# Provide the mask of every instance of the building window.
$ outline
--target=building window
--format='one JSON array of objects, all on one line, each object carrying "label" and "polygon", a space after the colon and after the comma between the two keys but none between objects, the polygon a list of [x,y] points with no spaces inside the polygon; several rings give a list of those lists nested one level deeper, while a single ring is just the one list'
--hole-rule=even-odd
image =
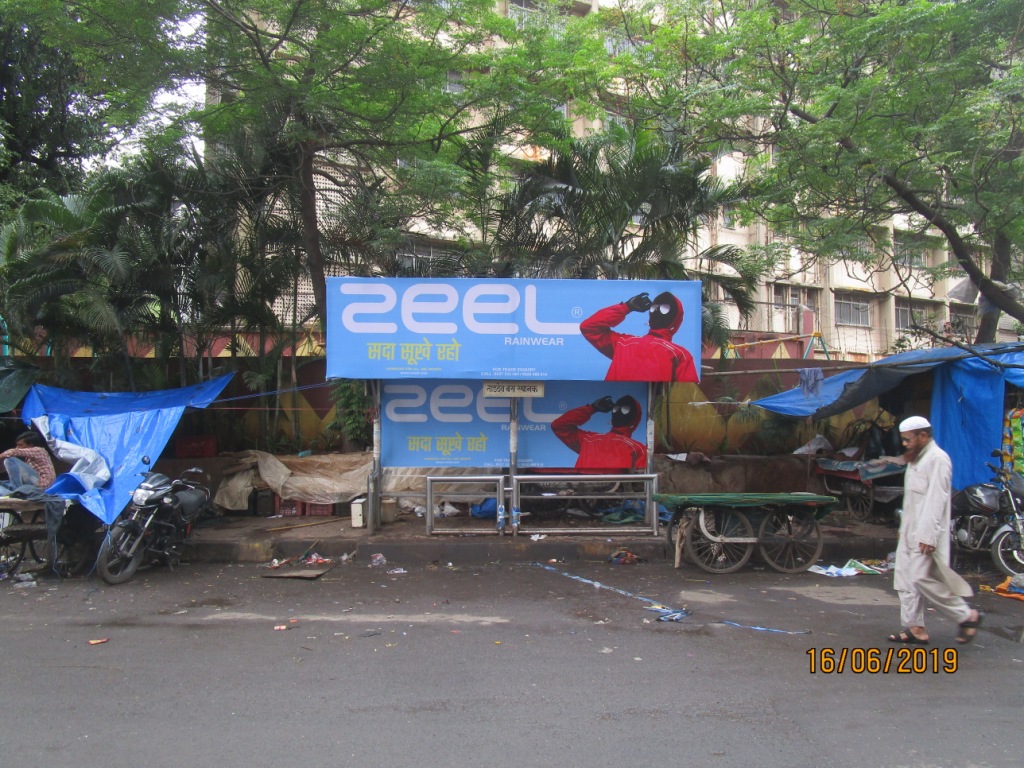
[{"label": "building window", "polygon": [[723,227],[727,229],[736,229],[735,207],[731,205],[725,205],[722,210],[723,218]]},{"label": "building window", "polygon": [[896,231],[893,236],[893,262],[900,266],[915,268],[927,266],[927,242],[921,237],[913,233]]},{"label": "building window", "polygon": [[[818,289],[782,283],[772,284],[772,311],[768,331],[792,334],[805,334],[813,332],[817,328]],[[808,311],[812,313],[812,319],[806,320],[804,314]]]},{"label": "building window", "polygon": [[541,17],[535,4],[532,0],[509,0],[508,5],[508,16],[514,19],[516,24],[517,29],[522,30],[533,24],[538,23]]},{"label": "building window", "polygon": [[446,92],[454,94],[463,93],[465,89],[461,72],[456,70],[448,70],[447,75],[447,80],[445,86]]},{"label": "building window", "polygon": [[416,276],[448,275],[452,273],[453,265],[458,262],[458,254],[433,244],[424,242],[415,242],[396,254],[398,262],[407,273]]},{"label": "building window", "polygon": [[972,306],[950,306],[949,311],[950,320],[947,330],[949,334],[957,338],[969,341],[973,341],[977,333],[977,316],[976,307]]},{"label": "building window", "polygon": [[606,113],[603,123],[603,128],[606,133],[616,129],[629,132],[629,123],[625,117],[612,113]]},{"label": "building window", "polygon": [[861,235],[854,237],[847,243],[838,248],[839,255],[844,260],[864,262],[869,261],[874,258],[874,247],[872,241],[866,236]]},{"label": "building window", "polygon": [[914,314],[909,300],[898,298],[895,301],[895,328],[900,331],[908,331],[913,329],[914,324]]},{"label": "building window", "polygon": [[870,327],[870,305],[868,299],[859,294],[853,293],[836,293],[834,301],[835,311],[835,320],[838,325],[847,325],[863,327]]}]

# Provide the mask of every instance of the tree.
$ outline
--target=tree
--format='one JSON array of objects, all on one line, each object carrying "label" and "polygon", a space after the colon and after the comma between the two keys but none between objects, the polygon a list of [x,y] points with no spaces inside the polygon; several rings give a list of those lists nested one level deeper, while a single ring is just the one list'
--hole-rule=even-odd
[{"label": "tree", "polygon": [[[761,189],[753,210],[805,251],[829,258],[850,258],[857,239],[872,235],[894,219],[912,231],[940,234],[953,258],[990,306],[1024,320],[1024,304],[1014,283],[1020,279],[1024,235],[1024,68],[1021,63],[1024,22],[1017,0],[965,0],[953,3],[918,0],[823,1],[797,4],[776,0],[746,0],[714,6],[681,3],[659,33],[662,49],[678,55],[658,58],[649,108],[674,110],[695,130],[760,158],[749,166]],[[995,314],[983,322],[977,341],[994,339]]]},{"label": "tree", "polygon": [[46,44],[37,30],[8,19],[0,25],[0,219],[12,207],[21,202],[26,194],[40,187],[45,187],[56,193],[68,193],[81,178],[83,161],[102,147],[105,106],[103,99],[89,93],[74,58],[66,52]]},{"label": "tree", "polygon": [[[536,133],[552,122],[554,100],[567,94],[550,62],[536,57],[557,49],[545,34],[519,31],[513,21],[495,14],[491,0],[458,0],[442,3],[384,2],[380,0],[310,3],[297,0],[198,0],[206,21],[207,46],[200,71],[208,86],[223,97],[199,118],[211,139],[226,125],[263,123],[273,128],[277,149],[290,169],[289,183],[301,225],[304,259],[313,287],[317,317],[325,314],[325,275],[332,255],[325,245],[316,195],[328,190],[369,189],[367,168],[384,181],[398,162],[432,168],[449,161],[448,144],[457,137],[488,131],[500,104],[503,115],[516,114],[515,122],[506,121],[505,135],[510,142],[517,133]],[[435,200],[442,200],[448,190],[437,187]]]},{"label": "tree", "polygon": [[[753,294],[762,269],[739,248],[728,246],[701,247],[700,231],[716,224],[723,209],[743,199],[744,185],[724,183],[710,174],[714,156],[688,154],[685,147],[657,130],[615,128],[587,139],[570,140],[566,151],[554,151],[547,161],[524,170],[520,184],[505,199],[496,250],[506,261],[505,271],[534,276],[621,279],[703,279],[705,286],[719,284],[744,315],[753,309]],[[709,311],[702,320],[705,340],[721,339],[721,314]],[[703,268],[699,273],[686,266],[689,260]]]}]

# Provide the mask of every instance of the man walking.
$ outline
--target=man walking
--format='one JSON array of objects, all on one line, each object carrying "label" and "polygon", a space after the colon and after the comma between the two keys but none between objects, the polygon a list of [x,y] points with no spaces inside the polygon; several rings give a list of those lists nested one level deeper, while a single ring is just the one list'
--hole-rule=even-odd
[{"label": "man walking", "polygon": [[949,533],[952,467],[949,456],[933,441],[931,423],[923,417],[915,416],[903,420],[899,427],[907,464],[904,487],[903,510],[896,553],[894,585],[900,600],[903,629],[887,638],[892,643],[928,645],[930,639],[924,623],[924,598],[959,624],[957,641],[963,645],[973,640],[983,619],[982,612],[971,608],[964,598],[973,594],[969,585],[949,567],[950,542]]}]

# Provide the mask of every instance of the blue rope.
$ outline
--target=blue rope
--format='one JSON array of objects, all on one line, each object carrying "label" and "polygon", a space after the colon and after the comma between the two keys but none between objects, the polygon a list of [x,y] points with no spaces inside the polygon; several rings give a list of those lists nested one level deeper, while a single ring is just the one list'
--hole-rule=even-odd
[{"label": "blue rope", "polygon": [[[649,604],[648,610],[657,611],[660,615],[656,621],[665,622],[678,622],[692,613],[688,609],[675,610],[667,607],[652,599],[637,595],[621,589],[563,571],[548,565],[535,562],[534,565],[569,578],[601,589],[605,589]],[[811,634],[811,630],[789,630],[741,624],[737,622],[728,620],[723,620],[716,623],[735,627],[780,634],[795,635]]]},{"label": "blue rope", "polygon": [[650,604],[649,610],[657,611],[661,614],[657,621],[671,621],[676,622],[689,615],[691,611],[685,610],[676,610],[668,608],[649,598],[639,596],[624,590],[566,572],[557,569],[545,564],[535,562],[534,565],[569,578],[598,588],[607,590]]},{"label": "blue rope", "polygon": [[811,630],[785,630],[774,628],[746,625],[741,624],[733,621],[725,620],[716,623],[719,623],[740,628],[744,628],[759,631],[792,635],[799,635],[812,634]]}]

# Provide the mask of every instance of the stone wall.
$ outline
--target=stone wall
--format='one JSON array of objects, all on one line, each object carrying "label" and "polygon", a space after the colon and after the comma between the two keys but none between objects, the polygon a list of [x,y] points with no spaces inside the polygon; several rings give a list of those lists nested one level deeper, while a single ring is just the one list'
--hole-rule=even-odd
[{"label": "stone wall", "polygon": [[804,492],[827,494],[820,476],[815,473],[814,456],[788,454],[779,456],[725,456],[711,459],[710,463],[692,464],[676,461],[661,455],[655,457],[654,469],[659,475],[659,493],[783,493]]}]

